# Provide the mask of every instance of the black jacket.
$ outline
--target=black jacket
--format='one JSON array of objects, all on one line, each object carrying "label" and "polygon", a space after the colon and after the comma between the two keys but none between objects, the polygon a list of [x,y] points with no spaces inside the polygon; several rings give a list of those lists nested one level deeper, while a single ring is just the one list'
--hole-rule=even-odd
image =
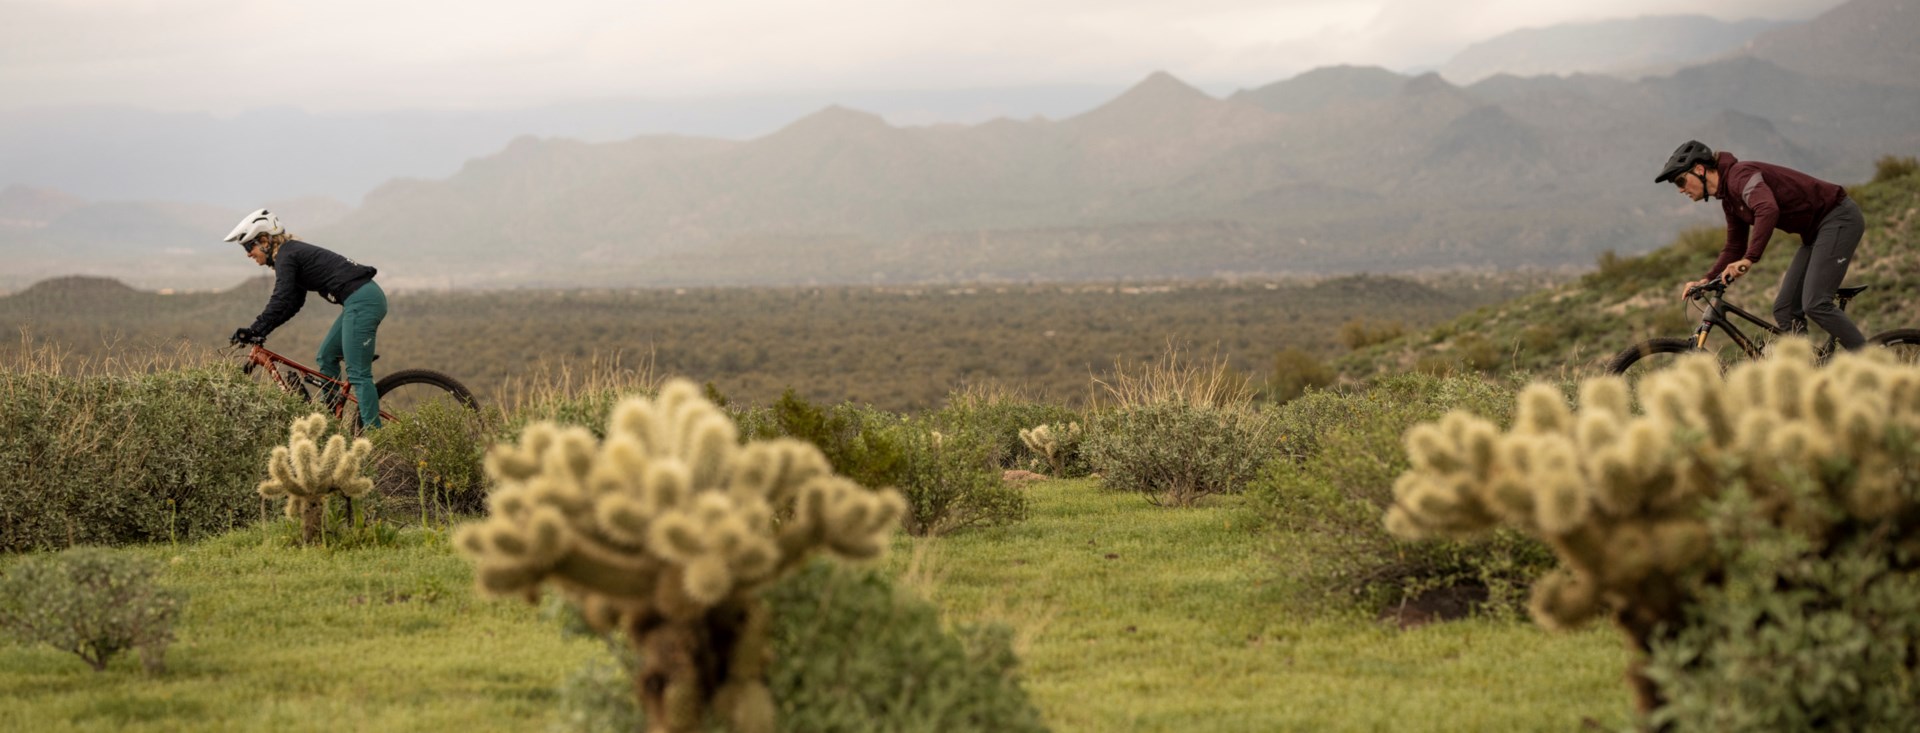
[{"label": "black jacket", "polygon": [[265,308],[250,328],[258,334],[264,336],[293,317],[303,307],[308,292],[318,292],[327,302],[339,304],[376,275],[376,268],[359,264],[336,253],[298,240],[284,242],[274,256],[275,283],[273,292]]}]

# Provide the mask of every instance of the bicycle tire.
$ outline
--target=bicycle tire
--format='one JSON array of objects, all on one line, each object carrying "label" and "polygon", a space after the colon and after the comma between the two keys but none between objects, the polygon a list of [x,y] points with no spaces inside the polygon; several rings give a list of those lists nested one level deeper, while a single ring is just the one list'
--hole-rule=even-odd
[{"label": "bicycle tire", "polygon": [[[1885,348],[1904,346],[1911,346],[1920,352],[1920,329],[1907,328],[1891,330],[1875,335],[1868,340],[1869,344]],[[1920,353],[1906,355],[1912,359],[1917,361],[1905,363],[1920,363]]]},{"label": "bicycle tire", "polygon": [[477,402],[468,388],[451,376],[435,371],[423,369],[407,369],[391,373],[376,382],[376,394],[383,397],[398,387],[415,384],[429,385],[444,390],[450,394],[464,406],[470,409],[478,409]]},{"label": "bicycle tire", "polygon": [[1608,364],[1606,369],[1609,374],[1620,375],[1625,373],[1635,364],[1647,357],[1659,354],[1679,354],[1699,352],[1692,340],[1681,338],[1655,338],[1631,346],[1618,353]]},{"label": "bicycle tire", "polygon": [[[468,388],[451,376],[436,371],[421,369],[410,369],[392,372],[375,383],[376,394],[384,398],[395,389],[411,385],[423,385],[450,395],[462,406],[473,412],[478,412],[478,404]],[[362,426],[358,411],[347,408],[353,413],[350,417],[352,424],[357,428]],[[383,399],[381,411],[399,416]]]}]

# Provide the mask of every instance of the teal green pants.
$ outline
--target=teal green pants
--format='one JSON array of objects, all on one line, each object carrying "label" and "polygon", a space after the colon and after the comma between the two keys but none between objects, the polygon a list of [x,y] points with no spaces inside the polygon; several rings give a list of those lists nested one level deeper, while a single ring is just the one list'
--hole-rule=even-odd
[{"label": "teal green pants", "polygon": [[317,359],[319,371],[330,378],[339,379],[340,361],[345,360],[346,378],[358,403],[360,422],[364,429],[380,427],[378,396],[372,374],[372,364],[375,354],[377,329],[387,313],[388,305],[384,292],[376,282],[368,282],[353,292],[342,304],[342,313],[333,323],[318,350]]}]

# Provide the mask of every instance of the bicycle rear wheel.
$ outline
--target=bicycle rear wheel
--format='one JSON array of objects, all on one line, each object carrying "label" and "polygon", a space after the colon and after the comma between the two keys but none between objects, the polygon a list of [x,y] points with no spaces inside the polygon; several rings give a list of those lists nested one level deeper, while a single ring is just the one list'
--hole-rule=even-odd
[{"label": "bicycle rear wheel", "polygon": [[1885,348],[1893,352],[1896,362],[1905,365],[1920,365],[1920,329],[1897,329],[1878,334],[1869,339],[1870,344]]},{"label": "bicycle rear wheel", "polygon": [[1609,363],[1606,368],[1608,373],[1625,376],[1632,381],[1637,381],[1639,377],[1672,364],[1682,356],[1701,352],[1690,339],[1678,338],[1654,338],[1622,350]]},{"label": "bicycle rear wheel", "polygon": [[429,404],[442,403],[467,409],[477,409],[477,403],[470,391],[459,381],[443,373],[422,369],[410,369],[393,372],[378,380],[375,385],[382,411],[404,418],[404,414],[415,412]]}]

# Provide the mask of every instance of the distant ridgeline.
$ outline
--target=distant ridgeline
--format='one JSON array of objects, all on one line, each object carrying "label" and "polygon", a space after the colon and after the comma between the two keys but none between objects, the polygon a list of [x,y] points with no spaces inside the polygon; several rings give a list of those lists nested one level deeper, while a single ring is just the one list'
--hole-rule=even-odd
[{"label": "distant ridgeline", "polygon": [[[1637,255],[1714,216],[1651,183],[1653,171],[1678,142],[1693,137],[1746,158],[1789,165],[1847,184],[1866,179],[1876,158],[1920,141],[1920,16],[1907,0],[1852,0],[1810,21],[1767,30],[1731,56],[1649,77],[1495,75],[1463,87],[1431,74],[1411,78],[1377,68],[1331,67],[1217,99],[1165,73],[1156,73],[1102,106],[1066,119],[1000,119],[976,125],[894,127],[875,114],[834,106],[747,141],[656,135],[605,143],[522,137],[443,180],[396,179],[370,192],[357,209],[335,202],[288,202],[285,217],[301,236],[382,268],[383,284],[405,287],[595,287],[915,283],[1193,278],[1240,274],[1412,271],[1428,268],[1586,265],[1604,250]],[[84,272],[116,275],[146,286],[203,287],[207,273],[226,283],[255,270],[214,238],[235,212],[183,204],[92,203],[41,191],[9,189],[0,193],[0,252],[17,278]]]}]

